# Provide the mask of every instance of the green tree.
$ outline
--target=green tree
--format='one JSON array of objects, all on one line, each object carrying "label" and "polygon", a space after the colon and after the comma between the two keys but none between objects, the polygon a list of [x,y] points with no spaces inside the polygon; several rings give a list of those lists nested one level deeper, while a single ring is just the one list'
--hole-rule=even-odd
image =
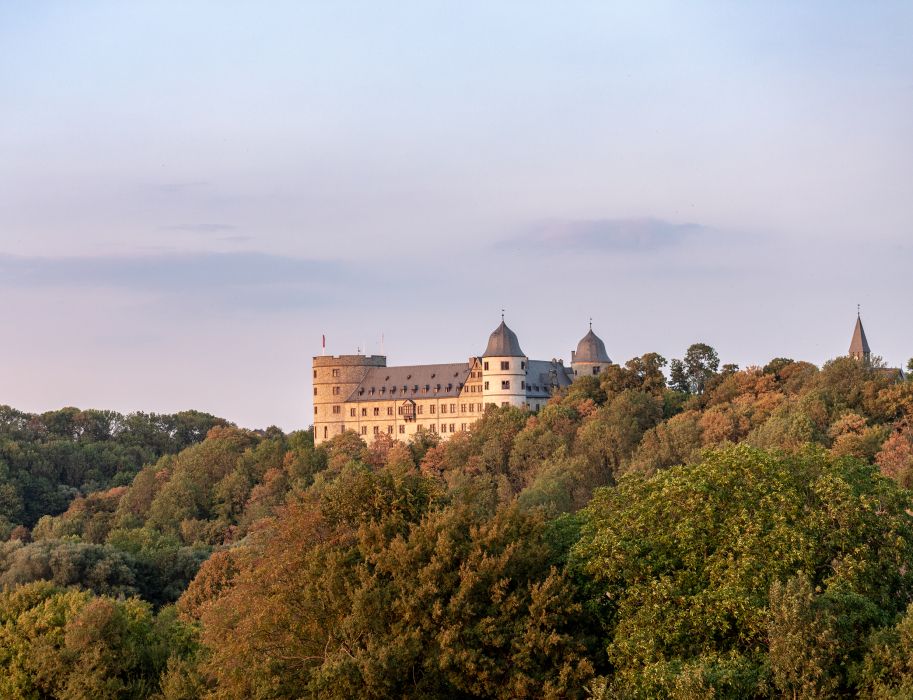
[{"label": "green tree", "polygon": [[[678,685],[686,682],[715,692],[717,697],[764,697],[772,680],[789,688],[815,673],[778,666],[777,679],[771,679],[771,588],[806,571],[811,586],[829,599],[838,641],[836,664],[826,664],[841,693],[852,690],[847,669],[863,659],[865,634],[889,622],[906,607],[913,594],[913,573],[907,563],[913,556],[913,525],[908,514],[911,496],[868,466],[850,458],[833,458],[820,449],[793,455],[769,454],[740,446],[709,453],[700,463],[667,469],[649,478],[637,476],[623,479],[615,489],[600,489],[584,512],[582,536],[574,551],[574,566],[593,579],[591,610],[602,620],[608,657],[615,670],[609,687],[626,689],[627,697],[675,696]],[[809,620],[794,609],[803,591],[790,587],[774,590],[775,613],[801,627]],[[788,656],[791,642],[787,635],[775,644],[779,660]],[[807,630],[826,636],[826,628],[810,625]]]}]

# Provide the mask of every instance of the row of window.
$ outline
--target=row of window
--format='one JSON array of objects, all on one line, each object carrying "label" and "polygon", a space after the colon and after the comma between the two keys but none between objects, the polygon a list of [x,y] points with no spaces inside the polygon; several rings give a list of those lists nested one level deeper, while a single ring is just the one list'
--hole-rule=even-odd
[{"label": "row of window", "polygon": [[[457,432],[456,424],[446,424],[442,423],[438,428],[438,424],[432,424],[426,428],[433,433],[439,432],[442,433],[453,433]],[[383,431],[381,426],[373,426],[373,435],[380,435]],[[392,435],[394,426],[388,424],[385,428],[385,432]],[[368,435],[368,426],[362,426],[360,431],[362,435]],[[459,430],[463,432],[467,431],[467,423],[461,423]],[[398,425],[400,435],[405,433],[405,425]],[[425,426],[418,426],[418,432],[424,430]],[[324,430],[324,438],[327,434],[326,428]]]},{"label": "row of window", "polygon": [[[397,426],[399,435],[405,434],[407,429],[403,423]],[[448,424],[441,423],[439,432],[448,433]],[[323,438],[328,439],[329,430],[328,426],[323,426]],[[394,434],[393,426],[388,424],[385,429],[387,434]],[[381,426],[373,426],[373,434],[378,435],[381,431]],[[368,426],[361,426],[361,435],[368,435]],[[541,408],[539,404],[531,406],[527,403],[527,407],[537,411]],[[429,427],[432,433],[438,431],[437,425],[433,424]],[[460,425],[460,431],[467,431],[467,425],[465,422]],[[456,432],[455,428],[455,424],[449,424],[449,432]],[[339,425],[339,432],[342,433],[345,429],[345,425]],[[420,425],[416,428],[420,432],[426,429]],[[510,406],[509,402],[502,402],[502,407]],[[495,404],[489,402],[488,406],[494,406]],[[482,410],[481,403],[478,410]]]},{"label": "row of window", "polygon": [[[500,368],[502,371],[506,371],[510,370],[510,361],[500,361]],[[520,370],[526,370],[526,365],[525,361],[520,361]],[[487,371],[489,368],[489,362],[485,361],[483,364],[483,369]]]}]

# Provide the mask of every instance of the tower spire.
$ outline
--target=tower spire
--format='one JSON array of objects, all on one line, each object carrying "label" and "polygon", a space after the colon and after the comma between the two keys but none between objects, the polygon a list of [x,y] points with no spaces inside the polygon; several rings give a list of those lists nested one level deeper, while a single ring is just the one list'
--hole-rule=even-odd
[{"label": "tower spire", "polygon": [[871,354],[870,346],[869,346],[861,320],[861,307],[857,304],[857,319],[850,345],[849,351],[849,355],[858,360],[864,360],[869,358]]}]

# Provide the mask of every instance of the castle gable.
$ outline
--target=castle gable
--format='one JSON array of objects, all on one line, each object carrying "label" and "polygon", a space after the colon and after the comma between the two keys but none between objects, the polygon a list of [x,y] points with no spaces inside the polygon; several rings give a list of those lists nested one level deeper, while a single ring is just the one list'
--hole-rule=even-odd
[{"label": "castle gable", "polygon": [[562,387],[570,385],[571,380],[564,365],[555,361],[529,360],[526,383],[528,398],[541,398],[546,399],[550,397],[553,386]]}]

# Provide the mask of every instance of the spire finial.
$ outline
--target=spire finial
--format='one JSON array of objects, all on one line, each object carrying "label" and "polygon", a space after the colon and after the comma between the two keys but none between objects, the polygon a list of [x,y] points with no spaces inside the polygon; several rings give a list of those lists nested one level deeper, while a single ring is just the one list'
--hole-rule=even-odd
[{"label": "spire finial", "polygon": [[505,310],[503,307],[501,310],[501,314],[502,322],[504,322],[505,316]]},{"label": "spire finial", "polygon": [[859,304],[857,304],[857,316],[858,318],[861,317],[861,305]]},{"label": "spire finial", "polygon": [[592,317],[590,317],[589,320],[589,330],[592,330]]}]

